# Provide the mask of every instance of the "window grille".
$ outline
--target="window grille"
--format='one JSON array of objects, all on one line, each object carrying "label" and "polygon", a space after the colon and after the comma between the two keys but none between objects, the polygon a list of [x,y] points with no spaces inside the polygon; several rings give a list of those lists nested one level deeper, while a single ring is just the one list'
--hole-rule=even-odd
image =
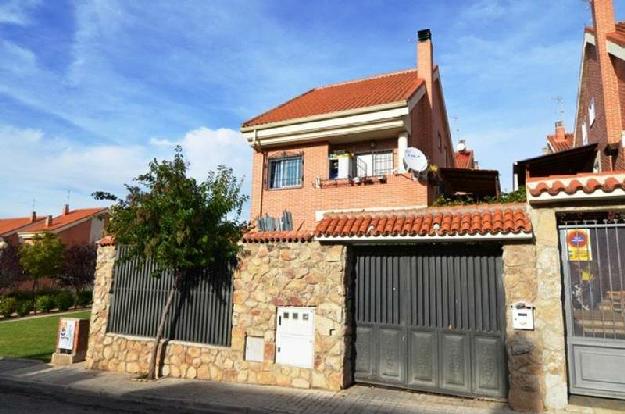
[{"label": "window grille", "polygon": [[294,157],[287,157],[278,159],[270,160],[269,167],[270,172],[269,181],[269,188],[275,189],[278,188],[283,188],[296,187],[302,185],[302,156],[296,156]]},{"label": "window grille", "polygon": [[376,176],[390,174],[393,169],[393,155],[392,151],[378,151],[380,152],[365,153],[356,155],[355,174],[358,177]]}]

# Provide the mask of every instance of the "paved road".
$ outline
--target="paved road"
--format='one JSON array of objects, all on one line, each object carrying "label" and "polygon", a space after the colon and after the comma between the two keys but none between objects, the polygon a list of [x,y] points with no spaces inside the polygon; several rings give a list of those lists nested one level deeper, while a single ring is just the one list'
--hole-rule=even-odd
[{"label": "paved road", "polygon": [[[45,414],[113,414],[117,413],[124,414],[133,414],[148,413],[152,414],[171,413],[171,409],[166,410],[150,405],[141,404],[124,402],[122,406],[119,402],[109,399],[99,398],[98,401],[69,401],[35,394],[24,391],[10,390],[0,390],[0,413],[5,414],[24,414],[28,413]],[[180,410],[176,410],[176,414],[189,414],[196,413],[196,411]],[[228,414],[215,412],[211,414]]]}]

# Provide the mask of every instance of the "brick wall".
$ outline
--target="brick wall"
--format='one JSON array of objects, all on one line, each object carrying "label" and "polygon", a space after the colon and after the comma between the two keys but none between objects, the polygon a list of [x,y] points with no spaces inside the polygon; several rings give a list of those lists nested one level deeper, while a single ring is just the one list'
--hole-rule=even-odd
[{"label": "brick wall", "polygon": [[[428,205],[428,195],[427,186],[410,178],[406,175],[388,175],[386,182],[377,182],[369,184],[353,184],[343,183],[339,185],[317,188],[315,184],[316,178],[327,179],[329,172],[328,158],[330,146],[326,141],[302,146],[273,149],[263,154],[257,151],[254,155],[251,219],[266,214],[275,217],[280,217],[284,209],[292,212],[295,229],[312,230],[315,226],[315,212],[336,209],[419,206]],[[278,156],[285,151],[289,154],[302,153],[304,161],[302,186],[297,188],[283,189],[267,189],[267,176],[263,171],[266,167],[266,158]],[[377,141],[376,150],[393,148],[396,159],[396,139]],[[337,146],[352,151],[358,151],[370,146],[370,140],[362,143]]]}]

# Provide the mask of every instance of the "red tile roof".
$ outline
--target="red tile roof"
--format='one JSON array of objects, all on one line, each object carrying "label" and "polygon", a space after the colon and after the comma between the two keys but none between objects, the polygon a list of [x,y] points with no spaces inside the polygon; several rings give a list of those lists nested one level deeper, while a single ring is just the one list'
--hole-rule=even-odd
[{"label": "red tile roof", "polygon": [[114,237],[110,235],[106,235],[108,236],[105,236],[101,239],[96,242],[99,246],[103,247],[108,246],[114,246],[116,242]]},{"label": "red tile roof", "polygon": [[364,79],[341,83],[315,88],[284,103],[266,112],[243,123],[243,127],[270,123],[361,108],[404,101],[408,100],[419,88],[423,84],[423,80],[419,78],[416,69],[380,75]]},{"label": "red tile roof", "polygon": [[474,168],[474,154],[473,150],[466,150],[462,151],[456,151],[454,154],[454,162],[455,168],[459,168],[470,169]]},{"label": "red tile roof", "polygon": [[309,232],[295,231],[275,231],[271,232],[249,232],[244,234],[242,241],[246,243],[256,243],[279,242],[307,242],[312,240],[313,234]]},{"label": "red tile roof", "polygon": [[589,195],[602,194],[607,197],[616,196],[625,196],[625,171],[616,171],[618,172],[595,173],[582,173],[574,175],[554,176],[535,178],[530,178],[527,183],[528,198],[530,202],[540,200],[550,200],[554,197],[560,198],[569,196],[584,197]]},{"label": "red tile roof", "polygon": [[[31,223],[32,217],[22,217],[20,218],[12,218],[0,219],[0,236],[5,234],[12,233],[17,230]],[[41,220],[41,216],[36,219]]]},{"label": "red tile roof", "polygon": [[[607,34],[607,39],[613,42],[622,46],[625,46],[625,22],[616,22],[616,28],[615,32]],[[585,31],[589,33],[594,33],[594,27],[585,27]]]},{"label": "red tile roof", "polygon": [[555,153],[571,149],[573,146],[573,134],[566,134],[566,140],[557,139],[554,135],[547,136],[547,140],[553,153]]},{"label": "red tile roof", "polygon": [[607,38],[612,41],[622,46],[625,46],[625,22],[618,22],[616,25],[616,31],[610,34],[608,34]]},{"label": "red tile roof", "polygon": [[532,231],[531,222],[522,204],[510,204],[506,205],[479,205],[444,208],[428,208],[419,210],[371,213],[363,213],[344,215],[338,214],[324,217],[319,223],[315,231],[315,236],[328,238],[337,237],[390,236],[411,236],[415,237],[436,236],[469,236],[519,234],[524,233],[530,235]]},{"label": "red tile roof", "polygon": [[106,208],[98,207],[100,208],[93,208],[77,209],[69,211],[69,213],[64,215],[60,215],[52,218],[51,226],[46,226],[46,220],[42,220],[27,226],[20,230],[20,232],[33,233],[44,231],[52,231],[73,224],[82,220],[99,214],[108,210]]}]

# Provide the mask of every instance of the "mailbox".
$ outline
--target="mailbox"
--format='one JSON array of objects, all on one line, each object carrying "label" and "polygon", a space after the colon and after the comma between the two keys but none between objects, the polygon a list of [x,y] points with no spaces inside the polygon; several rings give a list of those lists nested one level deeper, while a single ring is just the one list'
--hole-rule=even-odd
[{"label": "mailbox", "polygon": [[534,330],[534,312],[535,308],[533,305],[520,302],[515,304],[511,305],[512,315],[512,325],[513,329],[518,330]]},{"label": "mailbox", "polygon": [[89,319],[62,318],[59,322],[56,351],[52,356],[51,363],[55,365],[67,365],[85,360],[89,334]]}]

